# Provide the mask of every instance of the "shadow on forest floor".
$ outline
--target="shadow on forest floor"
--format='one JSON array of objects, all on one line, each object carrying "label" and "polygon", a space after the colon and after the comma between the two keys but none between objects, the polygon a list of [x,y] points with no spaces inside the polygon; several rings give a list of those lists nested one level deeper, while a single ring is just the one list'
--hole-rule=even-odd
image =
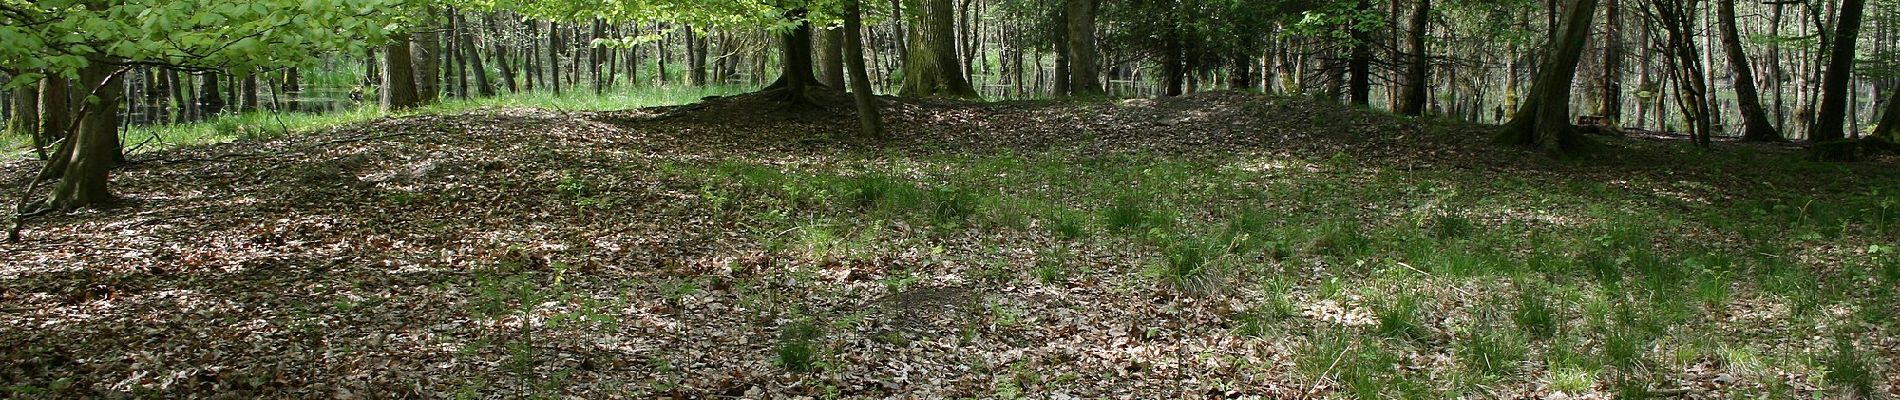
[{"label": "shadow on forest floor", "polygon": [[[1235,93],[1206,93],[1163,100],[981,103],[884,99],[892,141],[857,139],[851,118],[783,117],[746,95],[669,108],[565,113],[513,108],[385,120],[304,135],[151,153],[114,175],[126,207],[33,219],[22,243],[0,245],[0,390],[17,396],[442,397],[842,396],[847,397],[1259,397],[1416,395],[1526,397],[1668,394],[1731,397],[1894,390],[1896,283],[1900,283],[1895,163],[1817,164],[1780,145],[1726,144],[1705,152],[1677,142],[1608,138],[1609,150],[1584,160],[1558,162],[1486,144],[1488,127],[1402,118],[1305,100]],[[14,161],[3,168],[10,178],[30,165]]]}]

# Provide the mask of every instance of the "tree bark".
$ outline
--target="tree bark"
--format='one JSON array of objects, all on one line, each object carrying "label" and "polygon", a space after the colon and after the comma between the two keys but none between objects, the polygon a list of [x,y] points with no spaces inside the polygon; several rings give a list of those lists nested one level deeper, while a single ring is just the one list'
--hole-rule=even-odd
[{"label": "tree bark", "polygon": [[1731,66],[1738,105],[1743,118],[1742,137],[1744,141],[1783,141],[1782,136],[1769,121],[1761,103],[1757,89],[1751,64],[1743,47],[1736,20],[1735,0],[1713,0],[1717,3],[1718,21],[1724,49]]},{"label": "tree bark", "polygon": [[1561,157],[1572,155],[1581,150],[1584,144],[1583,139],[1569,120],[1569,100],[1578,62],[1589,36],[1591,21],[1595,14],[1596,0],[1575,0],[1566,17],[1562,34],[1553,45],[1550,54],[1541,68],[1530,94],[1496,138],[1499,143],[1534,147],[1548,156]]},{"label": "tree bark", "polygon": [[221,80],[217,71],[207,71],[202,74],[202,82],[200,90],[198,102],[201,115],[207,117],[214,116],[222,111],[226,104],[219,88],[219,81]]},{"label": "tree bark", "polygon": [[859,0],[846,0],[842,41],[842,48],[850,81],[850,85],[862,130],[865,135],[874,138],[884,138],[884,133],[875,97],[870,83],[863,52],[864,45],[861,33],[863,28],[861,18],[861,6]]},{"label": "tree bark", "polygon": [[[495,13],[489,13],[484,16],[490,37],[488,41],[492,46],[491,50],[501,74],[501,79],[506,90],[510,93],[517,93],[519,89],[512,62],[507,58],[508,52],[506,47],[502,44],[499,23]],[[489,89],[491,93],[486,94],[492,95],[492,89]]]},{"label": "tree bark", "polygon": [[259,107],[259,98],[257,94],[259,90],[259,82],[255,72],[249,72],[244,75],[239,90],[240,112],[249,112],[256,111]]},{"label": "tree bark", "polygon": [[1887,104],[1880,121],[1870,137],[1892,144],[1900,144],[1900,90],[1889,90],[1893,93]]},{"label": "tree bark", "polygon": [[[96,60],[80,71],[80,81],[89,94],[97,97],[97,102],[81,106],[78,117],[82,119],[66,145],[71,147],[65,167],[47,202],[50,207],[68,211],[80,208],[100,206],[114,200],[108,189],[109,173],[119,155],[117,114],[115,110],[123,94],[119,71],[106,62]],[[214,91],[211,96],[218,96]]]},{"label": "tree bark", "polygon": [[7,133],[26,136],[33,140],[37,148],[42,148],[44,144],[39,131],[39,98],[37,85],[20,86],[11,93],[12,113],[8,121]]},{"label": "tree bark", "polygon": [[417,25],[416,32],[410,35],[413,73],[415,77],[415,92],[420,104],[432,104],[441,98],[442,72],[441,33],[437,30],[442,25],[438,21],[440,10],[430,6]]},{"label": "tree bark", "polygon": [[1620,116],[1622,109],[1622,60],[1624,56],[1622,30],[1623,24],[1620,0],[1606,0],[1605,9],[1605,31],[1603,44],[1605,55],[1602,60],[1603,65],[1596,114],[1606,118],[1613,124],[1620,124]]},{"label": "tree bark", "polygon": [[909,48],[904,64],[904,81],[899,94],[910,97],[946,96],[951,97],[977,97],[974,87],[962,76],[956,54],[954,29],[955,15],[951,0],[907,0],[907,5],[911,8]]},{"label": "tree bark", "polygon": [[1070,94],[1078,96],[1099,96],[1105,94],[1100,78],[1095,41],[1096,0],[1065,0],[1067,39],[1067,46],[1069,50]]},{"label": "tree bark", "polygon": [[828,86],[838,88],[845,88],[845,60],[847,56],[843,53],[847,45],[844,36],[846,28],[826,29],[818,38],[818,43],[814,46],[817,53],[818,62],[816,66],[818,81]]},{"label": "tree bark", "polygon": [[[1371,32],[1357,27],[1356,22],[1352,30],[1352,43],[1351,56],[1348,67],[1349,79],[1349,96],[1351,105],[1368,106],[1370,98],[1370,72],[1372,59],[1371,40]],[[1363,15],[1372,10],[1373,6],[1369,0],[1358,0],[1357,9]]]},{"label": "tree bark", "polygon": [[1399,112],[1404,115],[1417,116],[1423,115],[1429,98],[1428,84],[1429,70],[1426,42],[1429,25],[1428,17],[1431,4],[1430,0],[1417,0],[1410,18],[1411,31],[1407,42],[1409,57],[1406,73],[1406,86],[1401,101]]},{"label": "tree bark", "polygon": [[812,29],[808,19],[806,9],[793,9],[785,11],[784,15],[788,20],[795,21],[798,26],[791,31],[781,34],[782,50],[781,74],[776,81],[762,90],[768,91],[775,90],[784,90],[779,99],[789,107],[797,108],[814,106],[814,102],[806,92],[813,87],[825,87],[815,78],[812,50]]},{"label": "tree bark", "polygon": [[1852,77],[1856,45],[1866,0],[1842,0],[1840,14],[1831,43],[1832,47],[1827,70],[1823,77],[1821,100],[1815,122],[1815,126],[1810,137],[1813,142],[1839,141],[1845,139],[1845,123],[1850,82]]},{"label": "tree bark", "polygon": [[421,102],[419,97],[413,62],[414,58],[410,51],[412,47],[408,34],[391,34],[390,41],[385,47],[385,51],[380,102],[385,112],[404,110],[419,106]]},{"label": "tree bark", "polygon": [[[481,53],[481,48],[476,46],[475,38],[476,30],[469,27],[465,16],[459,13],[455,15],[461,34],[459,39],[461,43],[460,47],[463,51],[462,58],[472,64],[472,72],[477,94],[483,97],[493,96],[495,92],[489,81],[488,71]],[[488,21],[492,25],[492,19]]]}]

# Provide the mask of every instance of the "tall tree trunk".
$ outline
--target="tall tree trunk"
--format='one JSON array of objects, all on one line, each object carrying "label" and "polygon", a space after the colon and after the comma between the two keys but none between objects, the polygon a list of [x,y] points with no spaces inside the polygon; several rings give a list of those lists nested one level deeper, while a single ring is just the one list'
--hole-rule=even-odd
[{"label": "tall tree trunk", "polygon": [[1751,64],[1743,47],[1736,19],[1735,0],[1714,0],[1717,4],[1718,22],[1724,48],[1734,75],[1734,86],[1739,109],[1743,117],[1742,138],[1747,141],[1783,141],[1782,136],[1769,121],[1760,101]]},{"label": "tall tree trunk", "polygon": [[493,96],[495,92],[489,81],[488,71],[481,53],[481,48],[476,45],[475,38],[477,30],[469,26],[465,15],[457,13],[455,17],[461,34],[459,39],[461,44],[462,54],[461,58],[470,63],[477,94],[483,97]]},{"label": "tall tree trunk", "polygon": [[861,6],[858,0],[847,0],[843,17],[842,48],[854,101],[863,133],[867,136],[875,138],[884,138],[884,133],[878,109],[870,83],[863,52],[864,44],[861,34],[863,28],[861,20]]},{"label": "tall tree trunk", "polygon": [[819,81],[827,86],[837,88],[845,88],[845,57],[843,53],[845,49],[844,28],[826,29],[818,38],[818,43],[814,46],[817,53],[817,73]]},{"label": "tall tree trunk", "polygon": [[415,58],[411,53],[412,46],[409,42],[410,35],[404,34],[392,34],[385,48],[382,83],[380,102],[384,112],[395,111],[413,108],[421,104],[413,62]]},{"label": "tall tree trunk", "polygon": [[[488,41],[491,45],[492,54],[501,74],[501,79],[506,90],[510,93],[517,93],[519,89],[512,63],[507,57],[509,53],[501,40],[500,28],[496,14],[491,12],[485,15],[484,19],[488,29],[489,36]],[[490,91],[484,95],[492,95],[493,90],[484,85],[484,89]]]},{"label": "tall tree trunk", "polygon": [[[56,209],[67,210],[105,205],[114,199],[108,189],[109,173],[119,155],[117,108],[123,93],[119,70],[106,62],[95,60],[80,71],[79,80],[84,90],[97,98],[97,102],[81,106],[77,116],[81,121],[69,140],[70,152],[64,152],[69,158],[48,200],[48,205]],[[214,90],[209,96],[218,97]],[[207,79],[213,83],[217,79]]]},{"label": "tall tree trunk", "polygon": [[1184,94],[1186,69],[1182,47],[1179,40],[1169,36],[1163,36],[1163,51],[1161,57],[1161,69],[1163,76],[1165,96],[1179,96]]},{"label": "tall tree trunk", "polygon": [[1069,54],[1070,90],[1072,95],[1083,96],[1097,96],[1106,94],[1100,80],[1095,43],[1095,25],[1097,0],[1065,0],[1065,8],[1067,20],[1067,34]]},{"label": "tall tree trunk", "polygon": [[[1766,56],[1767,61],[1763,63],[1767,70],[1767,87],[1773,89],[1772,115],[1774,116],[1773,125],[1785,130],[1790,128],[1787,124],[1783,84],[1787,81],[1786,77],[1787,73],[1782,64],[1779,40],[1769,41]],[[1767,35],[1772,38],[1779,38],[1783,15],[1782,4],[1772,4]]]},{"label": "tall tree trunk", "polygon": [[239,91],[240,112],[251,112],[259,109],[259,98],[257,94],[259,90],[259,82],[255,72],[247,72],[242,79]]},{"label": "tall tree trunk", "polygon": [[220,79],[217,71],[213,70],[202,73],[202,83],[198,99],[201,115],[208,117],[213,116],[221,112],[226,104],[222,96],[219,86]]},{"label": "tall tree trunk", "polygon": [[[1050,80],[1051,96],[1068,96],[1071,91],[1071,64],[1069,58],[1070,53],[1067,29],[1059,29],[1052,31],[1054,47],[1052,73],[1054,78]],[[1067,18],[1067,11],[1065,7],[1057,11],[1056,18],[1053,24],[1066,24]],[[1039,70],[1038,77],[1042,77]],[[1037,84],[1039,91],[1041,85]]]},{"label": "tall tree trunk", "polygon": [[411,34],[411,47],[410,52],[413,57],[412,65],[415,78],[416,95],[421,104],[432,104],[441,98],[442,82],[442,58],[441,37],[439,17],[440,10],[434,7],[429,7],[417,25],[416,33]]},{"label": "tall tree trunk", "polygon": [[[1356,27],[1360,24],[1355,23],[1352,31],[1351,58],[1348,66],[1349,80],[1349,95],[1351,104],[1361,106],[1369,106],[1371,84],[1370,77],[1372,57],[1371,43],[1373,39],[1369,31]],[[1373,6],[1369,0],[1359,0],[1357,7],[1360,15],[1366,15],[1372,10]]]},{"label": "tall tree trunk", "polygon": [[[603,94],[606,88],[602,73],[603,64],[607,48],[602,44],[589,45],[589,77],[594,87],[594,91],[597,96]],[[597,17],[593,19],[590,32],[591,39],[601,39],[605,34],[605,20]],[[691,29],[689,25],[689,37]]]},{"label": "tall tree trunk", "polygon": [[689,85],[696,87],[705,86],[707,82],[706,65],[707,52],[706,37],[689,24],[685,29],[686,36],[684,41],[687,49],[687,72]]},{"label": "tall tree trunk", "polygon": [[1622,60],[1625,56],[1622,32],[1623,19],[1619,0],[1607,0],[1605,4],[1605,29],[1603,45],[1605,54],[1602,60],[1602,72],[1596,114],[1606,118],[1614,124],[1620,123],[1620,116],[1622,109]]},{"label": "tall tree trunk", "polygon": [[547,77],[543,82],[557,96],[561,95],[561,64],[560,59],[564,44],[561,38],[561,28],[559,24],[554,22],[548,22],[548,40],[547,59],[543,68],[548,72]]},{"label": "tall tree trunk", "polygon": [[956,54],[954,29],[955,15],[951,0],[907,0],[911,10],[909,48],[904,64],[904,82],[899,94],[909,97],[949,96],[954,97],[978,97],[973,87],[962,75]]},{"label": "tall tree trunk", "polygon": [[[39,81],[38,94],[39,115],[36,135],[40,137],[39,141],[47,144],[60,143],[57,148],[68,149],[71,145],[60,141],[68,137],[70,126],[72,122],[74,105],[70,101],[71,81],[63,77],[55,76],[48,76]],[[64,152],[56,152],[49,160],[49,166],[45,168],[41,177],[49,179],[63,174],[64,166],[71,158]],[[193,107],[180,103],[181,115]]]},{"label": "tall tree trunk", "polygon": [[[662,33],[658,40],[654,40],[656,53],[657,69],[657,74],[656,81],[658,85],[665,85],[669,83],[668,76],[667,60],[668,60],[667,35]],[[658,25],[660,29],[664,30],[664,25]]]},{"label": "tall tree trunk", "polygon": [[1695,144],[1702,147],[1710,146],[1714,124],[1713,111],[1709,103],[1708,89],[1705,70],[1695,42],[1693,22],[1697,0],[1653,0],[1654,17],[1668,36],[1667,49],[1672,52],[1669,63],[1672,76],[1676,82],[1677,95],[1676,99],[1689,126],[1689,131]]},{"label": "tall tree trunk", "polygon": [[1429,26],[1428,16],[1431,5],[1430,0],[1416,0],[1410,19],[1411,31],[1407,42],[1409,57],[1406,73],[1406,85],[1400,104],[1400,114],[1415,116],[1423,115],[1429,98],[1427,86],[1429,61],[1426,44]]},{"label": "tall tree trunk", "polygon": [[1813,142],[1839,141],[1845,138],[1845,122],[1855,54],[1855,50],[1866,0],[1843,0],[1837,25],[1832,40],[1833,45],[1827,69],[1823,78],[1821,100],[1811,137]]},{"label": "tall tree trunk", "polygon": [[1577,65],[1589,37],[1591,21],[1595,14],[1596,0],[1575,0],[1568,12],[1559,40],[1552,45],[1550,56],[1546,57],[1528,98],[1495,139],[1501,143],[1534,147],[1546,155],[1560,157],[1574,154],[1584,145],[1582,138],[1569,120],[1569,99]]}]

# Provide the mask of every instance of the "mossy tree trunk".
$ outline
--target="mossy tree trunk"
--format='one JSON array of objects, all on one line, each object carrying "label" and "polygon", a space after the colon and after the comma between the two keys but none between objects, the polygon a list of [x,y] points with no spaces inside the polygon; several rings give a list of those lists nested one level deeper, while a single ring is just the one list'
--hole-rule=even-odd
[{"label": "mossy tree trunk", "polygon": [[1532,147],[1549,156],[1562,157],[1572,155],[1581,150],[1584,143],[1580,134],[1570,122],[1569,103],[1571,89],[1578,63],[1588,38],[1597,0],[1575,0],[1569,10],[1559,39],[1552,47],[1542,66],[1526,100],[1522,102],[1510,121],[1506,123],[1496,138],[1499,143]]}]

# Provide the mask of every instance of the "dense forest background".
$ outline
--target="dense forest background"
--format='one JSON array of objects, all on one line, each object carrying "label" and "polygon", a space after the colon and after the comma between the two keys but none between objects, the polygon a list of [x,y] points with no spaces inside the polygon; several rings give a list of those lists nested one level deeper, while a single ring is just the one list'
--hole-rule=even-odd
[{"label": "dense forest background", "polygon": [[0,0],[0,193],[10,217],[0,251],[0,398],[1265,398],[1444,399],[1896,398],[1900,390],[1900,102],[1900,0]]}]

